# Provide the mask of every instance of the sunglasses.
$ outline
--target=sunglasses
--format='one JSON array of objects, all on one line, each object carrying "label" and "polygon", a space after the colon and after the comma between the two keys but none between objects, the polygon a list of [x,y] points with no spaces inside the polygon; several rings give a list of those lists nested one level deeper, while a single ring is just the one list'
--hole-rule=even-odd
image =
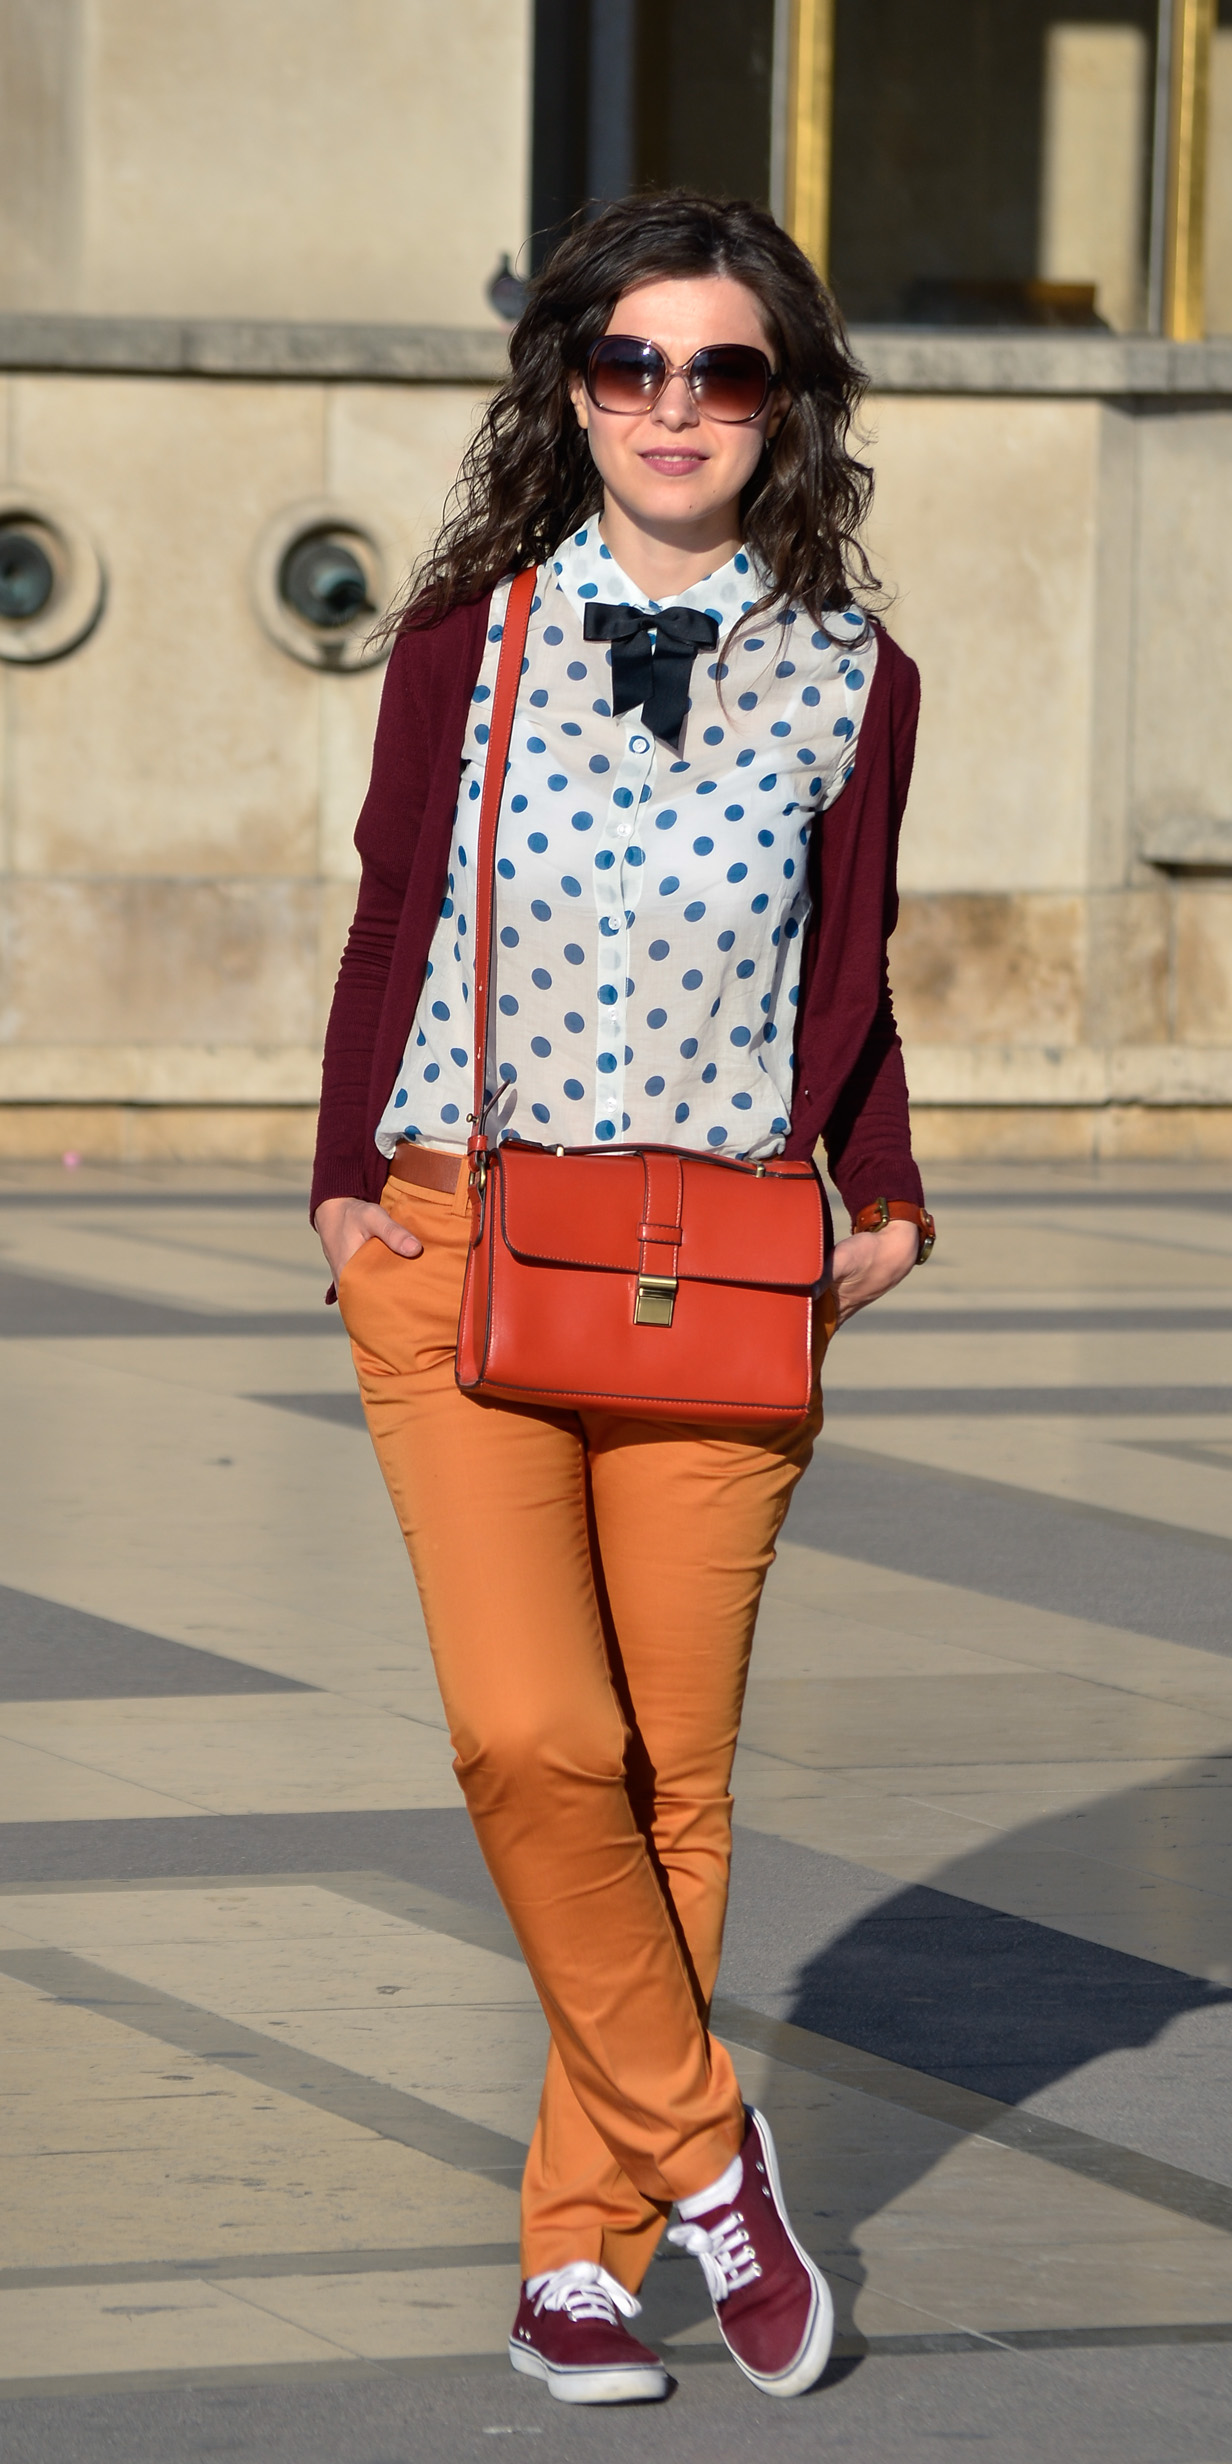
[{"label": "sunglasses", "polygon": [[584,385],[593,404],[600,410],[628,416],[651,409],[673,377],[682,376],[699,411],[725,424],[747,423],[758,417],[777,381],[768,360],[758,348],[737,344],[703,346],[678,368],[670,365],[661,349],[650,340],[610,334],[594,345],[585,364]]}]

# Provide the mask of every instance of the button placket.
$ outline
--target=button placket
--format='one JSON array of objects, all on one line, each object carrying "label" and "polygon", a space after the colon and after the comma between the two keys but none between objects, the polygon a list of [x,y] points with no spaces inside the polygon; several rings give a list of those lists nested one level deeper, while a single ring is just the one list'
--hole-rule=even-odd
[{"label": "button placket", "polygon": [[647,802],[655,761],[655,741],[631,712],[625,722],[627,742],[616,772],[593,868],[595,906],[598,919],[594,1131],[597,1142],[602,1124],[612,1122],[608,1143],[617,1143],[623,1134],[627,1038],[630,941],[629,916],[637,911],[644,863],[629,863],[629,850],[639,843],[640,819]]}]

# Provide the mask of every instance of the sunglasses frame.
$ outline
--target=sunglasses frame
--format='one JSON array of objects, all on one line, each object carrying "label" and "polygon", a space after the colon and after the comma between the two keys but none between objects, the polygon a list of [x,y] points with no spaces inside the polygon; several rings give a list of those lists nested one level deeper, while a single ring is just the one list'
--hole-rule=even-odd
[{"label": "sunglasses frame", "polygon": [[[779,381],[764,353],[749,344],[703,345],[680,365],[669,364],[665,352],[649,337],[608,333],[599,338],[588,353],[583,374],[584,388],[594,407],[608,416],[638,416],[652,410],[674,377],[683,376],[695,406],[703,416],[716,419],[723,425],[748,425],[759,417]],[[714,350],[745,350],[761,362],[765,380],[762,396],[754,410],[737,418],[726,418],[710,409],[699,399],[692,374],[697,361]],[[591,380],[591,370],[597,354],[607,345],[615,342],[636,344],[641,349],[655,352],[665,373],[652,396],[626,411],[609,409],[597,400]]]}]

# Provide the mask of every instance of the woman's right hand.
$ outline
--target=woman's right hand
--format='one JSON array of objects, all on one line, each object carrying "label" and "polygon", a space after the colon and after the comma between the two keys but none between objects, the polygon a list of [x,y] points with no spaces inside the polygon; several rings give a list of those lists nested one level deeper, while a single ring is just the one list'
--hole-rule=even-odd
[{"label": "woman's right hand", "polygon": [[410,1258],[421,1255],[423,1245],[410,1231],[398,1225],[379,1204],[352,1197],[332,1197],[321,1201],[313,1220],[335,1285],[345,1266],[367,1240],[377,1238],[398,1254]]}]

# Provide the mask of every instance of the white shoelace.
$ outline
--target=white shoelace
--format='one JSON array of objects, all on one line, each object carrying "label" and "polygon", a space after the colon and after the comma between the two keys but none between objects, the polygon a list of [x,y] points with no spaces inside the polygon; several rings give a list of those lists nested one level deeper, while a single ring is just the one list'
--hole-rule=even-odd
[{"label": "white shoelace", "polygon": [[526,2283],[536,2316],[545,2310],[563,2312],[573,2321],[598,2320],[610,2325],[617,2324],[617,2314],[628,2319],[640,2315],[641,2303],[598,2263],[577,2261]]},{"label": "white shoelace", "polygon": [[756,2281],[762,2272],[740,2210],[731,2210],[716,2226],[708,2228],[697,2222],[683,2222],[669,2229],[667,2239],[699,2259],[712,2299],[717,2303]]}]

